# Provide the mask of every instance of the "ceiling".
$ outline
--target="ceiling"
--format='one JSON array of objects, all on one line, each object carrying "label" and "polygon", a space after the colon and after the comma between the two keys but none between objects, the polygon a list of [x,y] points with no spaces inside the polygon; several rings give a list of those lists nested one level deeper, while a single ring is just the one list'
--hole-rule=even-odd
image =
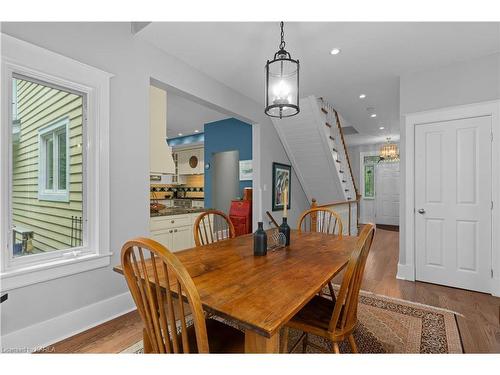
[{"label": "ceiling", "polygon": [[205,123],[216,121],[228,118],[229,116],[216,111],[178,95],[168,92],[167,93],[167,137],[170,138],[178,137],[180,134],[185,135],[194,134],[196,130],[203,133],[203,128]]},{"label": "ceiling", "polygon": [[[360,144],[383,140],[387,134],[397,138],[399,131],[399,76],[406,73],[438,67],[494,53],[500,51],[500,23],[390,23],[360,22],[356,23],[336,22],[327,23],[291,22],[285,24],[286,49],[301,63],[300,80],[301,97],[311,95],[326,98],[360,134],[354,136]],[[264,65],[273,55],[279,45],[279,24],[266,22],[214,23],[153,22],[141,30],[137,35],[199,70],[260,103],[264,104]],[[378,117],[370,118],[367,107],[373,107]],[[341,54],[333,55],[329,53],[334,46],[341,49]],[[366,94],[366,99],[359,99],[359,94]]]}]

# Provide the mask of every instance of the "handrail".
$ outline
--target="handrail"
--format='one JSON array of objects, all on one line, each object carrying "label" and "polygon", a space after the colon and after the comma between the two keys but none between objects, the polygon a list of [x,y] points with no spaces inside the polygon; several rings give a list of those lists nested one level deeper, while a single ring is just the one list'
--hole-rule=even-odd
[{"label": "handrail", "polygon": [[343,131],[341,126],[339,117],[337,112],[335,109],[335,114],[337,125],[341,138],[344,148],[344,150],[352,181],[355,192],[356,197],[358,197],[358,191],[354,177],[347,148],[344,137]]},{"label": "handrail", "polygon": [[357,196],[355,200],[351,200],[335,201],[330,203],[318,205],[316,199],[314,198],[312,198],[312,205],[310,206],[314,205],[314,207],[318,207],[323,208],[328,207],[345,204],[356,203],[360,201],[361,196]]}]

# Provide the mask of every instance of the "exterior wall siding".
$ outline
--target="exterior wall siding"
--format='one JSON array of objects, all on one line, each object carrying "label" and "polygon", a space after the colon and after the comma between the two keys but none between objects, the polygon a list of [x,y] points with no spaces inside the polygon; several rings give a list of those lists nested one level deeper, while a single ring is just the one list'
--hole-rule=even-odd
[{"label": "exterior wall siding", "polygon": [[[72,244],[72,216],[82,217],[83,207],[83,173],[82,133],[83,125],[83,98],[78,95],[66,92],[29,81],[17,79],[17,118],[20,122],[20,132],[19,141],[13,143],[12,211],[14,224],[34,231],[33,244],[35,252],[70,248]],[[69,118],[69,156],[70,160],[69,185],[69,202],[61,202],[42,200],[38,200],[39,156],[39,130],[48,125],[65,117]]]}]

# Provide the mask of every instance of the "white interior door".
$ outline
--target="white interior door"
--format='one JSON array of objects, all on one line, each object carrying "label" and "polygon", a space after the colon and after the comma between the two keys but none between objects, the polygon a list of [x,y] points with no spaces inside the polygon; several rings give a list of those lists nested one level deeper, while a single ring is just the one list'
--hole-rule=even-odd
[{"label": "white interior door", "polygon": [[392,225],[399,226],[400,179],[400,173],[399,162],[381,162],[376,165],[375,178],[375,223],[377,224]]},{"label": "white interior door", "polygon": [[429,282],[473,290],[488,292],[491,266],[491,170],[491,117],[477,117],[450,121],[416,125],[415,130],[415,239],[416,279]]}]

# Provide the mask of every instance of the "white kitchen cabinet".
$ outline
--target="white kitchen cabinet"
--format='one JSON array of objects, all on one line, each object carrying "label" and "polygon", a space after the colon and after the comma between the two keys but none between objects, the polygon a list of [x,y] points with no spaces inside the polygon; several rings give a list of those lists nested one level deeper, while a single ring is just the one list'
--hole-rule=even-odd
[{"label": "white kitchen cabinet", "polygon": [[[177,152],[178,171],[179,175],[204,174],[204,148],[196,148],[194,149],[182,150]],[[196,162],[190,163],[191,158],[195,158]],[[194,167],[192,166],[194,163]]]},{"label": "white kitchen cabinet", "polygon": [[174,252],[173,247],[173,230],[171,229],[165,229],[167,230],[163,230],[151,232],[151,238],[156,241],[160,243],[168,249]]},{"label": "white kitchen cabinet", "polygon": [[179,227],[173,229],[173,243],[172,248],[176,249],[176,251],[182,250],[190,248],[194,246],[194,241],[193,230],[191,225],[187,226]]}]

